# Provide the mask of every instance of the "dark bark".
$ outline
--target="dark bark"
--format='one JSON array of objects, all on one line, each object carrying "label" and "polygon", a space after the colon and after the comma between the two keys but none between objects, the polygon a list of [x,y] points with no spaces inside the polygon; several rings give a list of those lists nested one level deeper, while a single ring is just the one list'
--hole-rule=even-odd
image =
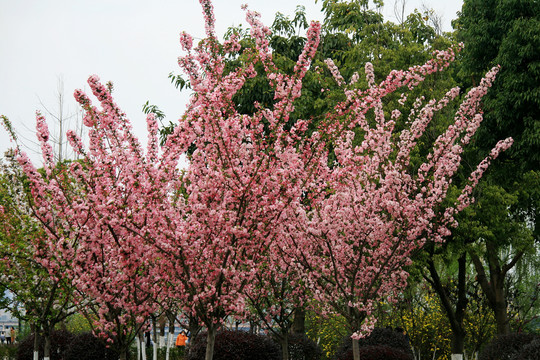
[{"label": "dark bark", "polygon": [[175,316],[168,316],[173,313],[167,311],[167,317],[169,321],[169,332],[167,337],[166,350],[166,359],[168,360],[169,359],[170,349],[170,344],[172,340],[175,343],[174,333],[175,329],[174,322],[175,324]]},{"label": "dark bark", "polygon": [[127,360],[127,350],[123,350],[120,352],[119,359],[120,360]]},{"label": "dark bark", "polygon": [[282,360],[289,360],[288,341],[288,334],[282,334],[282,336],[280,338],[280,342],[282,353]]},{"label": "dark bark", "polygon": [[157,323],[157,319],[156,317],[152,315],[151,317],[152,321],[152,328],[153,354],[153,359],[156,360],[157,358],[157,351],[159,342],[158,341],[158,334]]},{"label": "dark bark", "polygon": [[[199,320],[195,317],[193,316],[189,316],[188,327],[189,335],[191,339],[195,339],[202,329],[202,325],[201,327]],[[186,352],[190,353],[192,349],[191,345],[189,342],[186,346]]]},{"label": "dark bark", "polygon": [[165,330],[167,319],[167,317],[163,315],[161,315],[158,321],[159,325],[159,334],[161,338],[165,337]]},{"label": "dark bark", "polygon": [[497,249],[489,240],[486,244],[486,258],[489,274],[487,274],[483,264],[478,255],[471,251],[470,255],[477,273],[477,280],[481,287],[483,292],[487,299],[489,305],[495,316],[497,327],[497,333],[500,335],[510,334],[509,320],[507,310],[507,304],[505,286],[505,281],[508,271],[514,267],[524,254],[523,250],[516,253],[510,262],[506,264],[501,264],[499,260]]},{"label": "dark bark", "polygon": [[34,360],[38,360],[39,356],[39,355],[36,358],[36,354],[39,354],[39,333],[37,326],[34,324],[31,325],[31,330],[34,334],[34,342],[33,346],[34,354]]},{"label": "dark bark", "polygon": [[294,320],[292,326],[292,332],[296,334],[305,334],[305,320],[306,314],[304,308],[299,307],[295,309],[294,316]]},{"label": "dark bark", "polygon": [[458,267],[457,302],[454,307],[447,290],[444,287],[431,256],[428,260],[428,266],[430,277],[424,276],[438,295],[441,301],[442,305],[450,324],[452,332],[452,354],[463,354],[466,333],[463,322],[466,310],[467,303],[466,282],[466,253],[462,253],[458,260]]}]

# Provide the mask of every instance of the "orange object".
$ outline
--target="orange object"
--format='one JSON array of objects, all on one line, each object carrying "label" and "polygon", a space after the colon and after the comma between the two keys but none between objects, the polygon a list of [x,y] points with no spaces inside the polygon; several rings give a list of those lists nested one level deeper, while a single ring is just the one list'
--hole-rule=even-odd
[{"label": "orange object", "polygon": [[188,339],[184,332],[182,332],[177,336],[175,345],[179,347],[181,346],[185,346]]}]

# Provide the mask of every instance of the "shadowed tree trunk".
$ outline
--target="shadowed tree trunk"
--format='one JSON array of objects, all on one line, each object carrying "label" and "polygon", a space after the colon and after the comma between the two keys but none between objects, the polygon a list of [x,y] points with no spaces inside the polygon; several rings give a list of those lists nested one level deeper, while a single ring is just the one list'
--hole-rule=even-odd
[{"label": "shadowed tree trunk", "polygon": [[467,255],[464,251],[460,256],[458,260],[458,268],[457,301],[454,308],[447,290],[444,287],[434,263],[432,256],[428,258],[427,263],[430,276],[424,274],[424,278],[429,282],[438,295],[440,299],[450,324],[452,331],[452,360],[463,360],[465,338],[466,334],[463,322],[466,310],[467,303],[466,282],[466,259]]},{"label": "shadowed tree trunk", "polygon": [[292,327],[292,332],[296,334],[305,334],[305,315],[306,317],[305,309],[299,307],[295,309],[294,316],[294,321]]},{"label": "shadowed tree trunk", "polygon": [[471,251],[470,255],[477,273],[477,280],[481,287],[483,292],[487,299],[489,305],[495,316],[497,328],[498,335],[510,334],[510,329],[507,308],[507,304],[505,286],[505,279],[508,271],[514,267],[524,254],[524,251],[518,251],[511,259],[508,263],[500,263],[496,246],[489,241],[486,241],[486,260],[489,271],[489,276],[485,270],[484,265],[478,255]]},{"label": "shadowed tree trunk", "polygon": [[360,360],[359,344],[359,340],[354,338],[352,339],[353,355],[353,359],[356,360]]},{"label": "shadowed tree trunk", "polygon": [[49,360],[50,358],[50,346],[51,348],[50,334],[46,333],[45,332],[44,339],[44,360]]},{"label": "shadowed tree trunk", "polygon": [[165,330],[167,319],[167,317],[166,316],[162,314],[159,318],[158,320],[159,328],[159,338],[160,338],[159,342],[159,346],[162,347],[165,345],[166,347],[165,338]]},{"label": "shadowed tree trunk", "polygon": [[36,325],[32,323],[31,328],[31,329],[34,334],[33,354],[33,360],[39,360],[39,333]]},{"label": "shadowed tree trunk", "polygon": [[282,334],[279,338],[279,340],[282,352],[282,360],[289,360],[288,341],[288,334]]}]

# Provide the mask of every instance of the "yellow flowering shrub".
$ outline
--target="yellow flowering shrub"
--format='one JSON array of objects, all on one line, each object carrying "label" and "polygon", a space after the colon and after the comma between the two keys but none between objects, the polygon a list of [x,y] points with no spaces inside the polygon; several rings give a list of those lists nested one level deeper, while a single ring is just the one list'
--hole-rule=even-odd
[{"label": "yellow flowering shrub", "polygon": [[343,340],[348,334],[346,321],[342,316],[335,314],[323,316],[313,313],[309,313],[306,318],[306,332],[307,336],[318,344],[321,348],[323,352],[323,357],[326,359],[330,359],[334,354],[336,350],[341,344]]}]

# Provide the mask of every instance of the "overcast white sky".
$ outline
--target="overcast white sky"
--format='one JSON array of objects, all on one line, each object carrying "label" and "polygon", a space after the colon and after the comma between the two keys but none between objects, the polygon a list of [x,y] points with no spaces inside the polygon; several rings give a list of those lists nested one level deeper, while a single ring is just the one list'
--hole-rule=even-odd
[{"label": "overcast white sky", "polygon": [[[66,105],[63,113],[75,113],[77,108],[72,95],[76,88],[85,88],[88,75],[97,74],[103,82],[111,80],[114,84],[114,96],[117,103],[130,118],[139,137],[145,139],[145,124],[142,106],[147,100],[161,108],[167,116],[167,120],[174,120],[180,117],[187,102],[187,95],[182,96],[173,86],[167,76],[171,72],[179,73],[177,58],[181,53],[177,35],[183,30],[197,38],[204,37],[204,21],[198,0],[0,0],[0,113],[9,117],[19,134],[20,140],[31,147],[35,125],[35,110],[44,110],[40,102],[54,112],[58,109],[56,98],[58,79],[63,78]],[[214,0],[217,32],[221,36],[227,27],[244,23],[245,14],[239,7],[244,3],[261,14],[264,23],[271,25],[276,12],[292,15],[297,5],[304,5],[309,19],[322,20],[321,1],[307,0]],[[410,12],[424,5],[435,10],[442,18],[444,31],[451,30],[450,22],[461,8],[462,0],[407,0],[406,12]],[[6,132],[0,127],[0,154],[11,146]],[[386,5],[383,12],[388,19],[394,21],[393,12],[394,0],[385,0]],[[31,157],[39,162],[39,156],[30,152]]]}]

